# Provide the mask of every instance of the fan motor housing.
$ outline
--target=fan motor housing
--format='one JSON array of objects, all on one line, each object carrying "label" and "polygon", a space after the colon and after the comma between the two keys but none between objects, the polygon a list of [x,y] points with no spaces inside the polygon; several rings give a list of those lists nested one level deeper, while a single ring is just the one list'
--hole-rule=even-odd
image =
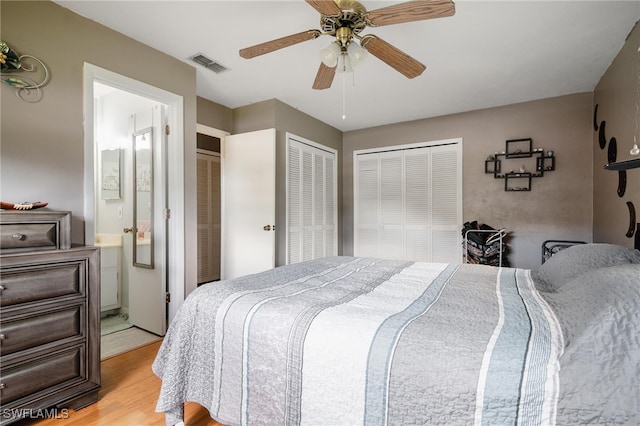
[{"label": "fan motor housing", "polygon": [[353,34],[359,34],[367,25],[365,18],[367,12],[365,7],[357,1],[353,0],[336,0],[335,3],[339,6],[342,11],[340,15],[322,15],[320,27],[324,34],[335,35],[338,29],[345,27],[349,28]]}]

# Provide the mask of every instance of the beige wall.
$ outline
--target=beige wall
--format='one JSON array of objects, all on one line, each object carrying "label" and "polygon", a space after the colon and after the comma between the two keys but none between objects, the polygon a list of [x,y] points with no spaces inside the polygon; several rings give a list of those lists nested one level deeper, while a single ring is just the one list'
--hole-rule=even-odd
[{"label": "beige wall", "polygon": [[[37,56],[50,68],[51,80],[44,88],[42,101],[35,103],[26,103],[17,98],[10,87],[2,85],[1,104],[2,117],[0,175],[2,201],[47,200],[51,209],[72,211],[72,242],[79,245],[85,242],[84,221],[93,219],[83,217],[84,193],[83,160],[84,156],[83,89],[83,63],[87,62],[182,96],[184,101],[184,118],[185,164],[195,164],[196,85],[194,68],[169,56],[48,1],[4,1],[0,2],[2,39],[19,53]],[[188,288],[196,283],[195,167],[185,167],[185,202],[186,225],[185,229],[186,255],[185,281]]]},{"label": "beige wall", "polygon": [[[195,70],[191,66],[47,1],[4,1],[0,2],[2,38],[20,53],[40,57],[51,69],[51,79],[40,102],[32,104],[20,101],[6,85],[1,88],[1,123],[0,196],[5,201],[42,200],[49,201],[51,209],[73,211],[73,243],[84,243],[83,137],[82,70],[84,61],[183,96],[185,125],[186,281],[195,283],[196,235],[195,204],[195,122],[235,133],[275,127],[278,139],[277,156],[279,163],[284,163],[285,135],[287,131],[339,150],[342,224],[340,235],[344,255],[352,254],[353,240],[353,150],[358,149],[460,137],[464,139],[464,218],[507,228],[513,235],[510,259],[515,266],[536,267],[540,260],[540,244],[547,238],[592,240],[614,242],[630,246],[633,242],[624,236],[629,222],[625,201],[632,200],[640,212],[640,170],[629,171],[627,195],[621,199],[616,195],[617,173],[604,171],[601,166],[606,162],[606,151],[598,148],[597,133],[593,131],[592,94],[586,93],[344,133],[276,100],[266,101],[233,110],[196,97]],[[640,32],[637,27],[595,90],[595,103],[599,104],[598,120],[607,120],[607,138],[614,136],[619,140],[619,159],[624,159],[632,142],[635,108],[635,64]],[[505,139],[531,137],[535,145],[556,151],[557,170],[533,181],[532,192],[505,193],[502,182],[484,174],[484,160],[490,153],[503,150]],[[278,233],[277,264],[284,263],[284,167],[278,169]]]},{"label": "beige wall", "polygon": [[[288,132],[334,149],[338,150],[338,207],[339,217],[342,206],[340,201],[342,197],[340,172],[341,166],[342,132],[277,100],[270,100],[238,108],[233,111],[234,125],[234,134],[270,128],[276,128],[276,265],[284,265],[286,258],[285,232],[286,194],[286,170],[284,166],[286,162],[286,133]],[[342,230],[339,222],[338,240],[340,243],[342,236]]]},{"label": "beige wall", "polygon": [[[447,116],[390,125],[344,133],[343,143],[343,254],[353,254],[353,150],[463,137],[463,221],[477,220],[495,227],[505,227],[511,234],[509,261],[513,267],[537,268],[540,263],[542,242],[547,239],[591,240],[592,207],[591,156],[591,140],[590,127],[592,94],[585,93]],[[555,150],[556,170],[533,180],[531,192],[504,192],[504,181],[484,172],[484,161],[490,153],[504,151],[506,139],[533,138],[534,147]],[[517,169],[522,162],[508,159],[510,168]]]},{"label": "beige wall", "polygon": [[[636,101],[638,86],[638,48],[640,44],[640,28],[637,24],[619,53],[601,79],[594,92],[594,104],[598,105],[596,121],[599,126],[605,120],[605,138],[607,143],[604,149],[599,148],[599,130],[595,131],[592,124],[593,151],[594,207],[594,222],[593,227],[594,241],[614,243],[633,248],[634,239],[626,236],[630,223],[629,212],[626,203],[631,201],[634,205],[637,215],[637,222],[640,222],[640,168],[627,170],[627,187],[623,198],[617,195],[619,176],[617,171],[606,171],[603,167],[608,161],[608,151],[611,138],[615,138],[617,142],[617,161],[632,159],[629,151],[633,144],[633,136],[638,116]],[[638,140],[640,144],[640,135],[637,135]]]},{"label": "beige wall", "polygon": [[233,126],[233,111],[230,109],[224,106],[206,99],[199,97],[197,99],[197,123],[204,125],[223,131],[231,133]]}]

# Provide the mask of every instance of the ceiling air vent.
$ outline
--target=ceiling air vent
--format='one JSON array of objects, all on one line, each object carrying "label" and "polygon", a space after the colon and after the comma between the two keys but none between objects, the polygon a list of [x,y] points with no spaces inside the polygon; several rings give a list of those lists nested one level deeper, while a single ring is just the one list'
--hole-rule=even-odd
[{"label": "ceiling air vent", "polygon": [[189,58],[189,59],[198,64],[216,73],[221,73],[229,69],[214,60],[213,60],[201,54],[196,54]]}]

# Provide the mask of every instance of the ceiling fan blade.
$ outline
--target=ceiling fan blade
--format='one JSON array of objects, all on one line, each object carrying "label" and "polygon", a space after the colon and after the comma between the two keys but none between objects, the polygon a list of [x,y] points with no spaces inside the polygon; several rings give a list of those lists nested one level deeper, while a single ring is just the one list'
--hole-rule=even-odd
[{"label": "ceiling fan blade", "polygon": [[306,0],[308,4],[309,4],[321,14],[330,16],[339,15],[342,13],[341,8],[332,0]]},{"label": "ceiling fan blade", "polygon": [[239,53],[241,57],[249,59],[260,55],[268,53],[306,41],[314,39],[320,36],[321,32],[318,30],[310,30],[284,37],[259,44],[246,48],[240,50]]},{"label": "ceiling fan blade", "polygon": [[367,35],[361,39],[361,46],[369,52],[405,76],[410,79],[419,76],[426,68],[425,66],[390,44],[383,40],[373,35]]},{"label": "ceiling fan blade", "polygon": [[417,0],[398,4],[374,10],[367,13],[366,18],[367,24],[371,26],[382,26],[430,19],[451,16],[455,15],[455,6],[452,0]]},{"label": "ceiling fan blade", "polygon": [[331,87],[336,71],[337,66],[335,67],[329,67],[321,62],[320,66],[317,73],[315,80],[312,87],[317,90],[322,90]]}]

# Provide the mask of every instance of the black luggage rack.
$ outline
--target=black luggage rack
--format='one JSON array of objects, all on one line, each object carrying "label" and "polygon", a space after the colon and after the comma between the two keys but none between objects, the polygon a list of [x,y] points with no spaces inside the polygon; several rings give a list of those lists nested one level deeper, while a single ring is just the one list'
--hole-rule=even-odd
[{"label": "black luggage rack", "polygon": [[495,229],[487,225],[479,225],[475,222],[467,222],[462,230],[464,239],[464,263],[478,264],[502,267],[503,266],[508,266],[505,255],[506,253],[506,246],[504,242],[507,232],[505,229]]}]

